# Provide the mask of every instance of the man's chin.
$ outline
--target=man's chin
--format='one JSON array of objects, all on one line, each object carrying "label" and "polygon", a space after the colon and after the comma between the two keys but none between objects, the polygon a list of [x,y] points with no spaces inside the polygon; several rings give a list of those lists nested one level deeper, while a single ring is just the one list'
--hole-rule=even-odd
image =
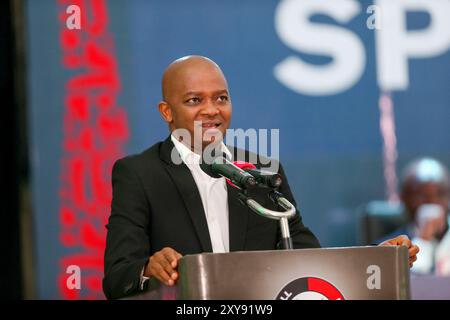
[{"label": "man's chin", "polygon": [[203,145],[215,144],[219,143],[224,140],[223,139],[224,135],[223,134],[220,130],[216,129],[210,129],[203,132],[203,137],[202,141]]},{"label": "man's chin", "polygon": [[202,128],[202,135],[204,140],[212,137],[221,136],[219,135],[223,136],[223,133],[220,127],[216,127],[212,128]]},{"label": "man's chin", "polygon": [[212,139],[203,139],[202,144],[203,148],[205,148],[209,146],[210,148],[215,146],[221,143],[223,139],[219,139],[215,137],[210,138]]}]

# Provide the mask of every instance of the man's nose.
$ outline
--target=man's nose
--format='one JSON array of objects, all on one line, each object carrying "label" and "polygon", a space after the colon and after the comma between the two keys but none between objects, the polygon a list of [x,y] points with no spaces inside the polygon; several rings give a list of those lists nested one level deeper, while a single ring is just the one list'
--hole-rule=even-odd
[{"label": "man's nose", "polygon": [[204,109],[202,111],[203,114],[210,116],[214,116],[218,114],[219,112],[219,108],[217,107],[213,101],[208,100],[208,101],[205,105]]}]

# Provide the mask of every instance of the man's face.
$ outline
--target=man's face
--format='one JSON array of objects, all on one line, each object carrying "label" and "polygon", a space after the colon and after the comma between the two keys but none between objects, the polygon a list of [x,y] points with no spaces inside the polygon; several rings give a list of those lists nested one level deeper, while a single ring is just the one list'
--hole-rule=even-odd
[{"label": "man's face", "polygon": [[[203,62],[199,62],[184,67],[177,71],[171,80],[167,96],[165,101],[169,107],[169,114],[166,116],[162,115],[169,124],[171,131],[182,128],[188,130],[193,140],[195,136],[194,131],[202,137],[196,136],[197,142],[201,139],[201,144],[203,148],[214,140],[211,136],[219,134],[224,137],[230,122],[232,110],[232,106],[227,84],[222,72],[218,68],[211,64]],[[191,146],[194,142],[192,139]]]},{"label": "man's face", "polygon": [[437,204],[444,208],[445,212],[449,211],[448,210],[448,206],[450,199],[450,193],[447,186],[438,183],[432,182],[422,183],[415,181],[409,181],[405,186],[402,195],[402,199],[409,213],[412,214],[412,218],[415,218],[418,209],[421,205],[426,204]]}]

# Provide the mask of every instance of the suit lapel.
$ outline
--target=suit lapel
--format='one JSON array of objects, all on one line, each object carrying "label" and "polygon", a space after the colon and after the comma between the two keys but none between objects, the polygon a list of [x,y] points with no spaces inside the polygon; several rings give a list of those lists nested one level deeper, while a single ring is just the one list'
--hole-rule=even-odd
[{"label": "suit lapel", "polygon": [[228,197],[229,215],[229,233],[230,251],[243,251],[244,249],[246,235],[248,215],[248,210],[238,199],[238,190],[234,187],[227,184]]},{"label": "suit lapel", "polygon": [[[183,163],[179,165],[174,164],[171,160],[171,153],[174,146],[169,136],[162,144],[160,152],[161,159],[167,163],[166,169],[171,177],[183,200],[190,215],[198,237],[202,247],[203,252],[212,252],[212,246],[211,242],[205,214],[199,192],[194,179],[188,167]],[[248,218],[249,209],[244,206],[238,199],[238,190],[227,183],[228,204],[229,210],[229,243],[230,251],[240,251],[244,250]]]},{"label": "suit lapel", "polygon": [[160,154],[162,159],[167,163],[166,169],[171,177],[183,200],[189,213],[201,245],[203,252],[212,252],[212,246],[205,214],[200,195],[194,179],[188,167],[183,163],[178,165],[173,163],[170,159],[171,150],[174,146],[169,135],[169,138],[164,141],[162,145]]}]

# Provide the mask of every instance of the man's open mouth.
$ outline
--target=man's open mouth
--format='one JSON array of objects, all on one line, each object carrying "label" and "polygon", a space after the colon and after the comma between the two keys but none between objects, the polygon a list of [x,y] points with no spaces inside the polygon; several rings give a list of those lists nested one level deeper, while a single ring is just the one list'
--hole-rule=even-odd
[{"label": "man's open mouth", "polygon": [[220,126],[222,124],[219,122],[216,122],[212,123],[202,123],[202,128],[208,128],[206,129],[212,128],[216,128]]}]

